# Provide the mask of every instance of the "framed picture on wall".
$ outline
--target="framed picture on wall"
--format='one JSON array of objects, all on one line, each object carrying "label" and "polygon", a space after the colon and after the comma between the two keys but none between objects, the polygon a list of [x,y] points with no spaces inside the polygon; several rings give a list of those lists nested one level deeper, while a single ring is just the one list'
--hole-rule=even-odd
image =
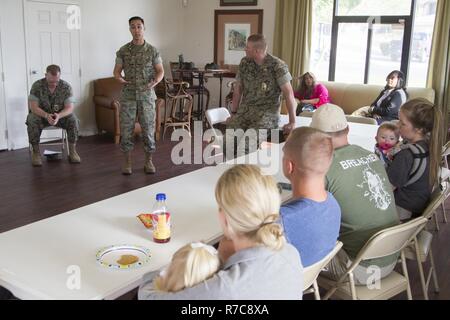
[{"label": "framed picture on wall", "polygon": [[223,6],[256,6],[257,4],[257,0],[220,0],[220,5]]},{"label": "framed picture on wall", "polygon": [[263,10],[215,10],[214,57],[214,62],[218,64],[221,68],[226,68],[231,70],[235,69],[245,55],[246,40],[251,34],[262,33],[263,21]]}]

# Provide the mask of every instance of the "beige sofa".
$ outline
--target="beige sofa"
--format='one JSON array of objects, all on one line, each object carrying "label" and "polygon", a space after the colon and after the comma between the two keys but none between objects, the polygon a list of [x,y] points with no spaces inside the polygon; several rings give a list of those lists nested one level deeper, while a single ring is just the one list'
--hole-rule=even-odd
[{"label": "beige sofa", "polygon": [[[331,103],[338,105],[344,110],[346,114],[351,114],[359,108],[365,106],[369,106],[378,96],[384,87],[377,85],[351,84],[332,82],[320,82],[327,87],[331,101]],[[422,97],[434,102],[435,97],[435,93],[433,89],[423,88],[414,88],[412,87],[407,89],[410,99]]]},{"label": "beige sofa", "polygon": [[[326,86],[329,92],[331,103],[338,105],[344,110],[347,115],[351,114],[359,108],[365,106],[369,106],[377,97],[384,87],[376,85],[353,84],[334,82],[325,82],[319,82]],[[414,88],[412,87],[407,89],[409,95],[409,99],[420,97],[422,97],[434,102],[435,97],[435,93],[433,89],[423,88]],[[281,113],[287,114],[287,112],[284,101],[283,102]]]}]

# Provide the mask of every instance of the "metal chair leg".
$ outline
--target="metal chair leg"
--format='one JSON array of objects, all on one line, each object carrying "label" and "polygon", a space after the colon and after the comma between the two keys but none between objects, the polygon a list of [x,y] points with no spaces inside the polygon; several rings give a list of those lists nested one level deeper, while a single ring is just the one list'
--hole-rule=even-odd
[{"label": "metal chair leg", "polygon": [[314,280],[313,284],[314,292],[315,300],[321,300],[320,295],[319,288],[317,282],[317,280]]},{"label": "metal chair leg", "polygon": [[423,266],[421,261],[421,257],[418,244],[417,237],[417,235],[414,239],[414,245],[415,249],[416,257],[419,273],[422,289],[424,297],[425,300],[429,300],[428,293],[428,287],[427,287],[423,269]]},{"label": "metal chair leg", "polygon": [[444,223],[448,223],[446,213],[445,205],[445,201],[443,201],[441,205],[442,207],[443,215],[443,219]]},{"label": "metal chair leg", "polygon": [[432,218],[434,219],[437,232],[438,231],[440,231],[439,223],[437,217],[437,213],[435,212],[434,211],[433,216]]},{"label": "metal chair leg", "polygon": [[433,279],[435,292],[438,293],[440,292],[440,290],[438,282],[436,269],[434,261],[433,252],[432,254],[432,250],[430,247],[429,255],[430,257],[431,271]]},{"label": "metal chair leg", "polygon": [[405,277],[407,281],[407,290],[406,288],[407,294],[407,298],[408,300],[412,300],[412,294],[410,285],[409,276],[407,268],[406,260],[405,257],[404,252],[402,249],[401,255],[401,259],[403,274]]}]

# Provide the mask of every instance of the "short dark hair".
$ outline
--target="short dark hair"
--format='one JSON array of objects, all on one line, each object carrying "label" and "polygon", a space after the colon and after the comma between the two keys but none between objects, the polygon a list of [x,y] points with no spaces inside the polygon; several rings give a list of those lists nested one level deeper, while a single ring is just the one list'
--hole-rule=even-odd
[{"label": "short dark hair", "polygon": [[56,76],[59,72],[60,74],[61,70],[59,66],[57,65],[49,65],[46,70],[46,73],[50,73],[51,75]]},{"label": "short dark hair", "polygon": [[145,24],[144,21],[144,19],[138,16],[133,16],[135,17],[131,17],[129,20],[129,24],[132,24],[130,23],[134,20],[139,20],[143,23],[141,24]]}]

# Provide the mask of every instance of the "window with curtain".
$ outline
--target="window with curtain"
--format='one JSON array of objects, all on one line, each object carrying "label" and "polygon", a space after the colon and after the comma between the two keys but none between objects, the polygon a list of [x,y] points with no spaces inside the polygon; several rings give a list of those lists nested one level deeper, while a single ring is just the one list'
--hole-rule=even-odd
[{"label": "window with curtain", "polygon": [[310,70],[321,80],[326,80],[351,83],[363,83],[384,85],[386,76],[391,71],[395,69],[402,70],[408,77],[408,86],[425,87],[436,9],[436,0],[399,0],[395,1],[383,0],[313,0],[313,28]]}]

